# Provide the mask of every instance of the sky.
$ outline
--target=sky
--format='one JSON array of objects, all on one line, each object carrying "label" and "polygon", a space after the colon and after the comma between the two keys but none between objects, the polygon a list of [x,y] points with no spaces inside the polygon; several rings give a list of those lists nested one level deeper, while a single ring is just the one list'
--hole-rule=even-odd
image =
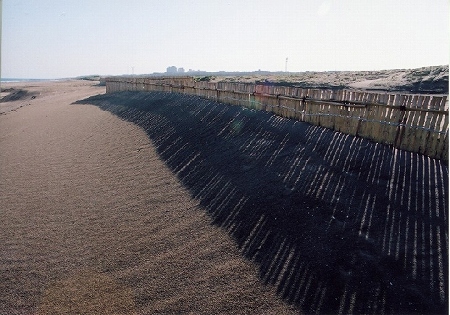
[{"label": "sky", "polygon": [[186,70],[221,71],[287,71],[294,72],[313,71],[372,70],[413,68],[449,64],[449,0],[252,0],[2,0],[1,77],[6,78],[63,78],[96,74],[102,75],[141,74],[166,71],[169,66],[182,67]]}]

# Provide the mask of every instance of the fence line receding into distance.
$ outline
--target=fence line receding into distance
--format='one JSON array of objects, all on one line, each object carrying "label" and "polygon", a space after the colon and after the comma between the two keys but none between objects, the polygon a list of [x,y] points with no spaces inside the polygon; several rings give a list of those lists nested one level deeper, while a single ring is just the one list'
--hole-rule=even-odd
[{"label": "fence line receding into distance", "polygon": [[405,94],[346,90],[312,89],[274,85],[224,82],[212,83],[204,81],[195,81],[193,77],[159,77],[143,78],[121,77],[108,77],[106,81],[106,93],[122,91],[160,91],[189,94],[215,100],[219,102],[272,112],[283,117],[294,119],[336,130],[340,132],[373,140],[379,143],[387,144],[403,150],[419,153],[435,158],[448,161],[448,95],[439,95]]}]

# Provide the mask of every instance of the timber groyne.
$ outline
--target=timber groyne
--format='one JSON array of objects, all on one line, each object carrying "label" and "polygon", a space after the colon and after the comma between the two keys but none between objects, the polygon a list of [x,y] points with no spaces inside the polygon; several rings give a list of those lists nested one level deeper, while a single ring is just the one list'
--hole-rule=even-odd
[{"label": "timber groyne", "polygon": [[197,81],[192,77],[157,77],[147,78],[125,77],[110,77],[106,79],[106,93],[122,91],[159,91],[189,94],[215,100],[219,102],[272,112],[277,115],[332,129],[343,133],[368,139],[400,149],[426,155],[430,157],[448,161],[448,95],[431,95],[387,93],[347,90],[310,89],[266,84],[256,84],[223,82],[213,83],[202,81]]}]

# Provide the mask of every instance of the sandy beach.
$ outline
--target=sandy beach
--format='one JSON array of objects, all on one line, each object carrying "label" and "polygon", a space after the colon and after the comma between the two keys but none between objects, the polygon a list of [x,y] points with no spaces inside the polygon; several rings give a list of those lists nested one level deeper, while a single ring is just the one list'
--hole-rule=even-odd
[{"label": "sandy beach", "polygon": [[190,95],[160,92],[121,92],[105,94],[105,88],[93,81],[68,81],[21,83],[10,87],[20,92],[17,99],[0,103],[0,205],[2,220],[0,242],[0,314],[294,314],[300,312],[326,314],[448,314],[448,166],[446,162],[260,111],[227,105]]},{"label": "sandy beach", "polygon": [[0,104],[0,204],[2,223],[0,240],[0,314],[289,314],[299,312],[278,298],[274,286],[264,285],[258,274],[258,268],[242,256],[235,242],[222,228],[211,224],[212,220],[161,159],[146,133],[139,127],[95,106],[71,103],[105,92],[105,87],[96,86],[94,81],[71,81],[20,83],[3,85],[2,89],[12,87],[29,91],[22,99]]}]

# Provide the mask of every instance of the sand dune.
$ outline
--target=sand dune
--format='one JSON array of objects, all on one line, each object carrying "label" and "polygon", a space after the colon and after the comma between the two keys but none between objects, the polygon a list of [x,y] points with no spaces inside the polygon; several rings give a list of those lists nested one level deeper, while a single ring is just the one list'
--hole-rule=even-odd
[{"label": "sand dune", "polygon": [[0,314],[116,313],[123,314],[259,314],[328,313],[401,314],[419,313],[447,314],[448,307],[448,165],[441,161],[262,112],[222,104],[190,95],[159,92],[122,92],[104,95],[104,88],[85,81],[23,84],[14,87],[26,91],[12,108],[0,116],[0,206],[2,217],[0,242]]},{"label": "sand dune", "polygon": [[277,298],[274,287],[265,285],[258,275],[258,268],[242,256],[236,245],[224,230],[211,224],[211,218],[191,195],[161,159],[146,133],[139,127],[95,106],[71,104],[76,101],[104,92],[104,88],[85,81],[25,83],[14,86],[35,94],[36,98],[16,99],[0,117],[0,204],[2,223],[0,240],[0,314],[178,314],[182,313],[203,314],[231,313],[236,314],[288,314],[299,312]]},{"label": "sand dune", "polygon": [[211,73],[209,79],[215,82],[225,81],[232,82],[246,82],[250,83],[261,82],[270,82],[274,84],[289,85],[307,88],[371,90],[424,94],[428,93],[437,94],[448,94],[449,82],[449,69],[448,65],[408,69],[398,69],[371,71],[342,71],[283,73],[260,73],[256,72],[243,74],[225,75],[218,73],[217,74]]},{"label": "sand dune", "polygon": [[147,134],[162,159],[192,196],[211,217],[214,224],[223,228],[234,238],[244,256],[257,265],[260,277],[265,283],[275,286],[279,296],[308,313],[376,314],[447,313],[448,253],[448,165],[444,162],[308,124],[279,117],[266,112],[231,106],[190,95],[159,92],[119,92],[90,97],[76,104],[93,104],[141,127]]}]

